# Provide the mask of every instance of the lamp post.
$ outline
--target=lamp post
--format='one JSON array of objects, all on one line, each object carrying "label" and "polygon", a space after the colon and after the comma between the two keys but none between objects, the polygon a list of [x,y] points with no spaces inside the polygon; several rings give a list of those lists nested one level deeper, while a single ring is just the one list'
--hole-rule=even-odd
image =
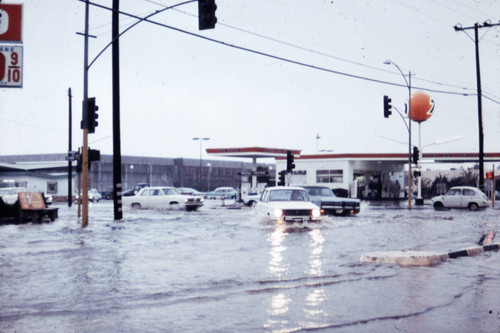
[{"label": "lamp post", "polygon": [[200,144],[200,169],[199,186],[200,186],[199,190],[202,191],[203,191],[202,186],[203,186],[202,181],[202,145],[203,141],[207,141],[211,139],[210,138],[204,137],[197,137],[193,138],[194,141],[199,140]]},{"label": "lamp post", "polygon": [[411,150],[412,146],[411,139],[412,139],[411,134],[411,73],[409,70],[408,77],[408,81],[405,75],[397,64],[390,60],[387,60],[383,63],[389,65],[391,64],[395,66],[404,78],[406,85],[408,89],[408,113],[409,123],[408,128],[409,136],[408,159],[409,166],[408,177],[408,208],[411,209],[412,207],[412,154]]},{"label": "lamp post", "polygon": [[212,168],[211,163],[207,163],[208,171],[207,189],[207,191],[210,191],[210,182],[211,172]]}]

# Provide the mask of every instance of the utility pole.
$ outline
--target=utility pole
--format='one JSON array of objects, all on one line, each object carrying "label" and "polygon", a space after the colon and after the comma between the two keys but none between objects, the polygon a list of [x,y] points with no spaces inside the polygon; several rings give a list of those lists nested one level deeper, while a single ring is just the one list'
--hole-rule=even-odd
[{"label": "utility pole", "polygon": [[114,211],[114,219],[119,220],[123,219],[122,202],[121,154],[120,113],[120,87],[119,52],[119,0],[113,0],[112,23],[112,65],[113,87],[113,189]]},{"label": "utility pole", "polygon": [[463,31],[467,30],[474,29],[474,34],[476,65],[477,90],[478,106],[478,115],[479,137],[479,189],[484,192],[484,138],[482,120],[482,94],[481,85],[480,68],[479,45],[479,41],[478,32],[479,28],[491,27],[496,26],[500,26],[500,23],[492,24],[486,20],[482,25],[475,23],[474,26],[466,27],[462,27],[460,23],[454,26],[455,31]]},{"label": "utility pole", "polygon": [[68,207],[72,207],[72,166],[73,156],[71,156],[72,152],[72,100],[71,89],[70,87],[68,91],[69,105],[69,134],[68,155]]},{"label": "utility pole", "polygon": [[[83,131],[82,165],[82,224],[82,228],[85,228],[88,224],[88,132],[88,126],[84,126]],[[86,121],[87,117],[88,95],[88,56],[89,10],[89,2],[87,0],[85,4],[85,21],[84,44],[84,72],[83,95],[83,100],[82,121]]]}]

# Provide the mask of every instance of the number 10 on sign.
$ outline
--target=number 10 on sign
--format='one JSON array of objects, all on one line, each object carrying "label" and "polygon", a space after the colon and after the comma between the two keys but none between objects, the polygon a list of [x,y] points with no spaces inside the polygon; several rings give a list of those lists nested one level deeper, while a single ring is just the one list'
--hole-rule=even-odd
[{"label": "number 10 on sign", "polygon": [[5,88],[9,87],[13,87],[22,88],[22,66],[23,46],[4,46],[0,45],[0,87]]}]

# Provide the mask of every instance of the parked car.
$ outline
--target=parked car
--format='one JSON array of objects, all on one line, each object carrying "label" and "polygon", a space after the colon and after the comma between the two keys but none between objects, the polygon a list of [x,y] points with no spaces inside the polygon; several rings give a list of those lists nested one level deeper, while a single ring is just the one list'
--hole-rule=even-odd
[{"label": "parked car", "polygon": [[11,205],[15,203],[18,199],[18,193],[25,192],[27,192],[27,189],[23,187],[7,187],[5,188],[0,188],[0,196],[4,202],[5,203]]},{"label": "parked car", "polygon": [[107,186],[104,190],[100,192],[102,197],[102,199],[110,200],[114,198],[114,195],[113,186]]},{"label": "parked car", "polygon": [[220,198],[229,199],[234,199],[238,196],[236,190],[232,187],[220,187],[218,188],[217,188],[213,191],[207,192],[206,197],[206,198],[211,199],[222,199]]},{"label": "parked car", "polygon": [[178,188],[178,189],[182,194],[189,195],[204,197],[206,196],[206,193],[202,192],[199,191],[193,188],[183,187]]},{"label": "parked car", "polygon": [[[102,195],[96,190],[98,189],[89,189],[87,193],[88,193],[88,201],[95,203],[99,202],[102,198]],[[75,196],[75,201],[78,202],[79,197],[78,192]]]},{"label": "parked car", "polygon": [[94,203],[95,202],[99,202],[101,200],[102,196],[97,190],[98,189],[90,189],[88,192],[88,200]]},{"label": "parked car", "polygon": [[466,186],[458,186],[454,187],[451,187],[445,195],[437,196],[431,199],[431,203],[435,209],[452,208],[467,208],[474,211],[480,208],[485,208],[489,206],[489,201],[485,194],[478,189],[474,187]]},{"label": "parked car", "polygon": [[192,211],[196,210],[203,205],[204,199],[198,196],[183,195],[177,188],[156,186],[157,187],[146,187],[142,189],[134,196],[125,196],[122,198],[124,206],[128,206],[137,209],[143,208],[148,209],[166,209],[177,208],[184,209],[188,211]]},{"label": "parked car", "polygon": [[339,197],[335,195],[331,189],[325,186],[311,186],[308,185],[304,186],[300,186],[307,190],[312,202],[319,206],[323,215],[349,215],[358,214],[360,211],[360,200],[355,198]]},{"label": "parked car", "polygon": [[258,193],[249,193],[249,194],[242,197],[242,200],[244,204],[250,207],[253,207],[260,199],[261,195]]},{"label": "parked car", "polygon": [[53,202],[53,196],[49,194],[42,193],[44,197],[46,205],[47,206],[51,205]]},{"label": "parked car", "polygon": [[151,186],[148,184],[150,183],[139,183],[135,185],[133,189],[130,189],[122,192],[122,197],[125,196],[131,196],[135,195],[143,188]]},{"label": "parked car", "polygon": [[271,221],[282,222],[307,222],[320,221],[321,217],[320,208],[311,201],[305,189],[298,187],[269,187],[264,190],[260,199],[255,206],[255,210],[258,216]]}]

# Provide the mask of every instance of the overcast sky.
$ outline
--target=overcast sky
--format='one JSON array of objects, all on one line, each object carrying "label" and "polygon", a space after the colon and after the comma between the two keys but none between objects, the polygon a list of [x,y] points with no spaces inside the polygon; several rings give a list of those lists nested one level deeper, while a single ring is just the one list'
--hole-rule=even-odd
[{"label": "overcast sky", "polygon": [[[313,154],[320,150],[332,150],[336,153],[388,152],[401,153],[408,152],[408,133],[402,118],[394,111],[389,119],[383,117],[383,95],[390,95],[393,105],[403,112],[408,93],[404,79],[395,66],[382,64],[387,58],[398,64],[404,73],[411,71],[413,91],[426,89],[436,103],[433,116],[421,125],[423,152],[478,152],[478,115],[476,89],[476,72],[473,30],[458,33],[452,28],[459,22],[464,28],[488,20],[498,24],[500,2],[493,0],[327,0],[216,0],[218,22],[214,30],[198,31],[197,2],[189,3],[153,16],[151,20],[224,43],[219,43],[143,21],[121,37],[121,147],[123,155],[166,157],[199,157],[199,142],[192,137],[209,137],[203,148],[262,146],[266,147],[300,149],[303,154]],[[80,126],[83,91],[83,37],[76,34],[84,30],[84,3],[77,0],[25,0],[24,4],[23,41],[24,48],[23,89],[0,89],[0,155],[44,153],[66,153],[68,149],[68,88],[72,88],[73,126],[73,151],[83,142]],[[500,27],[479,29],[480,43],[484,139],[485,152],[500,152]],[[111,51],[109,47],[89,69],[89,96],[95,96],[99,107],[99,127],[89,137],[89,145],[105,154],[112,154],[112,102]],[[111,11],[90,6],[90,33],[98,37],[90,40],[89,57],[91,61],[111,40]],[[177,3],[173,1],[121,0],[121,11],[142,17]],[[120,24],[121,32],[136,20],[123,15]],[[418,143],[418,123],[413,123],[413,141]],[[460,136],[464,138],[440,145],[432,143]],[[95,0],[100,4],[111,7],[112,0]]]}]

